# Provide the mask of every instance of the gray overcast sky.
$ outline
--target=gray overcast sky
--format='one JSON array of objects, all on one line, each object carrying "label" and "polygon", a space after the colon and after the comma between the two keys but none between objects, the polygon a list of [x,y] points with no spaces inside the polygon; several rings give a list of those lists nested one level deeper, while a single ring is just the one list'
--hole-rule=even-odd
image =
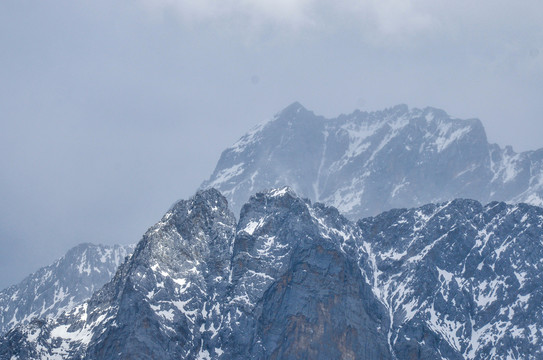
[{"label": "gray overcast sky", "polygon": [[406,102],[410,107],[436,106],[459,118],[481,118],[491,142],[513,145],[518,152],[543,147],[543,3],[539,0],[514,1],[366,0],[325,1],[319,0],[138,0],[48,1],[2,0],[0,10],[0,288],[17,282],[29,273],[63,255],[67,249],[81,242],[108,243],[134,243],[178,198],[188,198],[211,173],[222,150],[238,139],[244,132],[296,100],[317,113],[331,117],[357,109],[376,110]]}]

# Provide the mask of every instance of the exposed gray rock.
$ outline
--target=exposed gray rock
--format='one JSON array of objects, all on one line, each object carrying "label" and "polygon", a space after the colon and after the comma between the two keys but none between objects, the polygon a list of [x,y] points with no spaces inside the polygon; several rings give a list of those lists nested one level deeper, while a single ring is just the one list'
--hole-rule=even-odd
[{"label": "exposed gray rock", "polygon": [[483,125],[476,119],[466,120],[454,119],[441,110],[432,108],[414,109],[401,105],[382,111],[368,113],[358,111],[332,119],[326,119],[307,110],[298,103],[294,103],[275,116],[272,120],[253,129],[230,148],[223,152],[211,177],[202,184],[202,188],[215,187],[224,194],[237,215],[250,195],[260,190],[287,185],[304,197],[334,206],[352,220],[375,215],[394,208],[413,207],[460,198],[471,198],[485,203],[495,200],[515,203],[524,202],[539,206],[543,206],[543,149],[516,154],[511,147],[502,148],[497,145],[488,143]]},{"label": "exposed gray rock", "polygon": [[111,280],[118,267],[133,250],[133,245],[124,246],[116,245],[97,245],[86,243],[72,248],[61,258],[50,265],[40,269],[26,278],[20,283],[7,288],[0,292],[0,334],[21,323],[28,323],[35,318],[55,317],[90,298],[92,294],[106,283]]},{"label": "exposed gray rock", "polygon": [[455,200],[444,204],[428,205],[415,209],[394,210],[375,217],[361,220],[357,223],[362,231],[364,253],[359,262],[380,301],[388,308],[392,325],[389,333],[390,345],[398,358],[494,359],[539,359],[543,357],[543,309],[540,305],[543,297],[543,209],[525,204],[516,205],[494,202],[484,206],[474,200]]},{"label": "exposed gray rock", "polygon": [[288,187],[255,194],[243,208],[237,223],[224,198],[214,189],[198,192],[192,199],[178,203],[144,235],[133,255],[119,269],[115,277],[84,304],[56,318],[16,327],[0,340],[1,359],[293,359],[307,358],[316,359],[505,359],[509,358],[538,359],[542,357],[543,333],[542,285],[543,263],[543,209],[525,204],[516,205],[494,202],[484,206],[473,200],[459,200],[411,209],[397,209],[352,224],[334,208],[300,198]]}]

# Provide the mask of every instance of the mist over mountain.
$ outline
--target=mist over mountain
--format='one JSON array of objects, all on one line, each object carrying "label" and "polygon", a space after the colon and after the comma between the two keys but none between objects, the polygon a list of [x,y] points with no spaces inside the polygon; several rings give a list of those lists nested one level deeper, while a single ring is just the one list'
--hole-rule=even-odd
[{"label": "mist over mountain", "polygon": [[489,144],[482,123],[476,119],[464,120],[452,118],[442,110],[433,108],[409,109],[405,104],[372,113],[358,111],[332,119],[326,119],[311,112],[298,103],[294,103],[279,113],[270,121],[256,127],[223,152],[211,177],[202,184],[201,188],[214,187],[225,194],[236,215],[253,192],[280,186],[289,186],[302,196],[334,206],[351,219],[355,220],[395,208],[412,207],[460,198],[470,198],[486,203],[494,200],[515,203],[524,202],[539,206],[543,205],[543,149],[516,154],[511,147]]},{"label": "mist over mountain", "polygon": [[191,0],[61,1],[0,1],[0,110],[0,360],[217,359],[454,359],[543,360],[543,250],[543,100],[543,1],[447,1]]},{"label": "mist over mountain", "polygon": [[143,237],[133,254],[119,269],[114,278],[85,303],[56,318],[18,326],[0,339],[0,357],[8,359],[175,359],[276,359],[316,358],[397,359],[421,358],[472,359],[540,358],[543,339],[541,274],[543,253],[543,209],[525,204],[516,205],[494,202],[484,206],[473,200],[457,200],[410,209],[394,210],[353,223],[333,208],[298,197],[290,188],[279,188],[252,196],[242,208],[238,222],[229,208],[226,198],[213,189],[198,192],[193,198],[178,202]]},{"label": "mist over mountain", "polygon": [[160,221],[146,232],[130,257],[133,248],[82,245],[70,250],[65,257],[0,293],[1,359],[296,359],[507,359],[512,358],[537,359],[543,356],[542,264],[543,252],[543,150],[515,153],[512,148],[489,144],[481,121],[455,119],[435,108],[411,109],[403,105],[373,113],[357,112],[326,120],[295,103],[276,115],[274,119],[253,129],[223,153],[212,176],[192,198],[175,203]]}]

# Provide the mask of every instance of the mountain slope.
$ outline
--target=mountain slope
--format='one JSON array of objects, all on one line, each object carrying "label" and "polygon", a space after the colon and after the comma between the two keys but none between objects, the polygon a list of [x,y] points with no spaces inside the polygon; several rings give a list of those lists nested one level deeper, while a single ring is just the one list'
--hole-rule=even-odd
[{"label": "mountain slope", "polygon": [[146,233],[136,248],[132,257],[120,267],[115,277],[87,302],[53,321],[38,323],[35,328],[19,327],[8,333],[0,352],[0,356],[20,358],[81,358],[96,359],[125,358],[138,359],[161,358],[194,358],[199,353],[204,336],[209,339],[209,335],[202,334],[200,328],[215,305],[218,289],[225,286],[221,280],[228,276],[230,248],[235,230],[235,218],[228,209],[225,199],[215,190],[198,194],[189,201],[180,201],[153,227]]},{"label": "mountain slope", "polygon": [[7,288],[0,292],[0,335],[19,323],[27,323],[36,317],[42,318],[52,316],[56,316],[90,298],[92,294],[112,278],[118,267],[133,250],[133,246],[105,245],[95,245],[86,243],[77,246],[69,250],[62,258],[30,275],[20,283]]},{"label": "mountain slope", "polygon": [[171,359],[297,359],[301,358],[380,359],[440,358],[453,359],[535,359],[543,357],[543,317],[541,280],[543,251],[543,209],[523,204],[514,206],[496,202],[484,206],[474,200],[458,200],[411,209],[397,209],[352,224],[334,208],[300,198],[288,187],[255,194],[242,209],[237,223],[225,200],[215,189],[198,192],[192,199],[178,203],[144,235],[133,255],[119,269],[115,277],[84,304],[57,318],[16,327],[0,340],[0,359],[146,359],[150,358]]},{"label": "mountain slope", "polygon": [[349,115],[342,115],[334,119],[325,119],[294,103],[275,116],[273,120],[252,130],[231,147],[223,152],[210,179],[202,184],[202,188],[215,187],[225,195],[236,214],[251,194],[266,189],[286,185],[290,186],[301,195],[336,207],[351,219],[355,220],[395,208],[409,207],[461,198],[472,198],[485,203],[493,200],[530,203],[539,206],[543,205],[543,149],[517,154],[509,147],[502,149],[497,145],[488,143],[481,121],[452,119],[444,111],[432,108],[409,109],[404,104],[382,111],[369,113],[357,111]]},{"label": "mountain slope", "polygon": [[412,354],[412,344],[423,342],[437,345],[439,355],[446,358],[485,359],[505,358],[534,359],[542,357],[543,329],[542,287],[543,255],[543,209],[525,204],[516,205],[494,202],[484,206],[474,200],[456,200],[441,205],[427,205],[417,209],[395,210],[358,221],[364,240],[361,245],[364,251],[360,264],[379,299],[389,310],[392,325],[389,334],[389,341],[396,354]]},{"label": "mountain slope", "polygon": [[224,334],[223,344],[235,344],[234,351],[225,358],[292,359],[308,358],[317,359],[387,359],[392,358],[384,337],[388,325],[384,307],[379,303],[356,265],[356,259],[350,250],[353,245],[343,235],[357,231],[347,220],[339,215],[336,210],[317,205],[313,206],[306,200],[300,199],[288,187],[255,195],[242,209],[232,256],[232,287],[227,297],[229,305]]},{"label": "mountain slope", "polygon": [[131,258],[120,267],[114,279],[94,295],[90,301],[53,321],[37,322],[11,330],[0,343],[0,356],[15,359],[30,358],[113,359],[184,358],[188,359],[223,358],[310,358],[322,359],[337,358],[390,359],[390,354],[385,340],[386,312],[364,281],[354,258],[342,249],[343,238],[339,235],[323,237],[321,224],[330,221],[354,228],[335,211],[311,206],[288,189],[257,195],[247,206],[238,225],[224,198],[215,190],[200,192],[192,199],[180,202],[144,235]]}]

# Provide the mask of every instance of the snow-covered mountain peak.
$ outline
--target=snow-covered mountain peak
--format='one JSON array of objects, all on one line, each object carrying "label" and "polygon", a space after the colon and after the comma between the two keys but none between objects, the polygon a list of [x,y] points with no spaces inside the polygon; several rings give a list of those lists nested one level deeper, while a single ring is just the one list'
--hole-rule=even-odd
[{"label": "snow-covered mountain peak", "polygon": [[[410,338],[414,333],[403,328],[412,327],[414,323],[444,340],[437,348],[441,357],[474,359],[506,358],[508,353],[516,353],[521,358],[535,359],[541,355],[538,345],[543,337],[539,330],[539,311],[532,306],[531,300],[541,296],[540,273],[541,269],[543,209],[525,204],[509,205],[498,201],[484,206],[474,200],[460,200],[414,209],[401,209],[389,211],[372,218],[360,220],[358,224],[364,235],[364,247],[368,255],[362,263],[369,281],[373,281],[375,294],[389,309],[394,326],[398,328],[390,336],[393,342],[400,337]],[[399,346],[395,345],[398,354],[405,354]]]},{"label": "snow-covered mountain peak", "polygon": [[445,111],[433,108],[409,109],[405,104],[380,111],[368,112],[357,111],[334,119],[325,119],[294,104],[270,121],[255,128],[245,135],[232,147],[224,151],[210,179],[202,184],[202,188],[215,187],[225,195],[236,215],[251,193],[287,185],[299,194],[312,200],[332,205],[352,219],[374,215],[393,208],[412,207],[432,202],[441,202],[458,198],[473,198],[483,202],[495,200],[517,202],[527,202],[537,205],[543,204],[543,154],[537,151],[517,154],[510,149],[488,144],[484,127],[478,119],[452,119]]},{"label": "snow-covered mountain peak", "polygon": [[259,206],[262,204],[266,205],[271,204],[276,204],[285,207],[289,207],[293,204],[301,201],[295,191],[289,186],[283,186],[278,188],[266,189],[251,196],[248,201],[244,207]]},{"label": "snow-covered mountain peak", "polygon": [[309,112],[302,104],[296,101],[291,104],[285,108],[279,113],[277,114],[275,118],[280,118],[289,117],[296,118],[298,114],[305,112]]},{"label": "snow-covered mountain peak", "polygon": [[[191,199],[178,201],[165,215],[160,221],[148,230],[134,252],[134,261],[146,264],[159,274],[167,273],[169,271],[173,274],[185,274],[189,272],[198,270],[203,261],[213,255],[210,251],[219,250],[229,253],[230,239],[233,235],[232,228],[236,221],[234,216],[228,207],[226,199],[215,189],[199,190]],[[222,253],[216,256],[224,256]]]},{"label": "snow-covered mountain peak", "polygon": [[98,245],[85,243],[72,248],[62,257],[51,265],[40,269],[26,278],[20,283],[0,291],[0,334],[19,324],[26,324],[36,317],[44,318],[57,316],[63,312],[71,309],[90,297],[97,290],[112,278],[118,267],[133,250],[133,245],[124,246],[116,245]]},{"label": "snow-covered mountain peak", "polygon": [[10,359],[52,359],[56,356],[70,359],[177,358],[197,359],[306,358],[408,359],[413,358],[477,359],[506,358],[510,352],[527,359],[540,358],[543,339],[541,301],[543,294],[541,283],[543,248],[543,209],[525,204],[513,205],[495,201],[485,205],[473,200],[461,199],[409,209],[396,209],[352,223],[333,208],[301,198],[289,187],[281,187],[254,194],[243,208],[238,223],[231,213],[221,210],[221,199],[213,189],[203,192],[188,200],[177,203],[161,221],[144,235],[135,252],[119,269],[115,277],[88,302],[59,317],[14,328],[0,342],[0,355]]}]

